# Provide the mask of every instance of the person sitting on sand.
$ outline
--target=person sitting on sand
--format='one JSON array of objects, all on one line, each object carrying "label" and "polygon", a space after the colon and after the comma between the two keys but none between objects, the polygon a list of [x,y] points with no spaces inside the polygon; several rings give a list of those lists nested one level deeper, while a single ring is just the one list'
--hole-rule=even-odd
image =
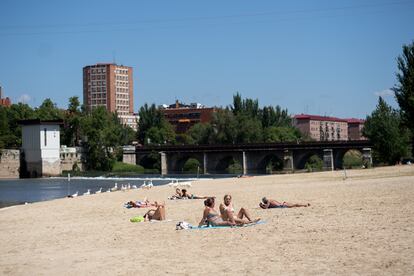
[{"label": "person sitting on sand", "polygon": [[305,204],[294,204],[286,202],[281,203],[273,199],[268,199],[265,197],[263,197],[262,200],[263,201],[259,203],[259,206],[264,209],[273,208],[284,208],[303,207],[307,207],[311,205],[309,203]]},{"label": "person sitting on sand", "polygon": [[181,190],[182,194],[182,198],[185,199],[206,199],[210,197],[207,196],[199,196],[192,194],[188,194],[186,189],[183,189]]},{"label": "person sitting on sand", "polygon": [[214,226],[234,226],[237,224],[236,223],[228,221],[224,221],[218,213],[214,208],[215,204],[215,198],[211,197],[207,198],[204,202],[205,208],[203,214],[203,216],[199,224],[199,227],[206,224],[206,222]]},{"label": "person sitting on sand", "polygon": [[158,220],[158,221],[165,220],[165,203],[161,204],[158,204],[156,201],[155,203],[156,209],[149,210],[143,217],[144,217],[145,221]]},{"label": "person sitting on sand", "polygon": [[[242,207],[236,216],[231,195],[225,195],[224,198],[224,203],[221,203],[219,208],[221,215],[221,216],[224,221],[228,221],[236,223],[250,223],[259,221],[261,219],[257,219],[253,221],[251,219],[249,213],[246,209]],[[243,219],[244,217],[248,220]]]}]

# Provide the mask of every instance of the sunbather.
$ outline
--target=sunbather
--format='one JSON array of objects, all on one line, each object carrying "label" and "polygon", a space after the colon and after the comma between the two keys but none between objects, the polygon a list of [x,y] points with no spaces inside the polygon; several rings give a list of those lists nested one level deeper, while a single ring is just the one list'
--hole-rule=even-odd
[{"label": "sunbather", "polygon": [[187,199],[207,199],[210,197],[206,196],[199,196],[192,194],[188,194],[186,189],[183,189],[181,190],[182,194],[182,198]]},{"label": "sunbather", "polygon": [[215,204],[215,198],[211,197],[207,198],[204,202],[205,208],[203,213],[203,217],[199,223],[199,227],[208,223],[214,226],[234,226],[237,224],[236,223],[228,221],[223,221],[223,220],[219,214],[214,208]]},{"label": "sunbather", "polygon": [[262,200],[263,201],[259,203],[259,206],[264,209],[273,208],[284,208],[303,207],[307,207],[311,205],[309,203],[305,204],[298,204],[296,203],[294,204],[286,202],[279,202],[273,199],[268,199],[265,197],[263,197]]},{"label": "sunbather", "polygon": [[143,208],[155,206],[157,205],[155,203],[151,203],[149,200],[145,199],[144,201],[130,201],[125,204],[125,207],[130,208]]},{"label": "sunbather", "polygon": [[144,216],[145,221],[156,220],[160,220],[158,221],[165,220],[165,204],[158,204],[156,201],[155,203],[156,209],[149,210]]},{"label": "sunbather", "polygon": [[247,223],[256,222],[260,220],[260,218],[253,221],[252,220],[250,216],[248,211],[244,208],[242,207],[236,215],[235,212],[232,202],[232,198],[231,195],[225,195],[224,198],[224,203],[221,203],[219,208],[221,215],[221,216],[224,221],[228,221],[236,223]]},{"label": "sunbather", "polygon": [[182,192],[180,188],[176,188],[176,193],[167,199],[173,199],[171,200],[176,199],[182,199],[183,197]]}]

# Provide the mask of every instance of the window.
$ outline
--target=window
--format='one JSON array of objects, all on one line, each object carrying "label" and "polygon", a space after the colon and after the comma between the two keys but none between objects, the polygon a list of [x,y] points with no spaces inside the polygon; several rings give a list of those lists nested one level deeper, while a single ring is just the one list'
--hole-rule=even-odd
[{"label": "window", "polygon": [[47,128],[44,128],[44,146],[47,146]]}]

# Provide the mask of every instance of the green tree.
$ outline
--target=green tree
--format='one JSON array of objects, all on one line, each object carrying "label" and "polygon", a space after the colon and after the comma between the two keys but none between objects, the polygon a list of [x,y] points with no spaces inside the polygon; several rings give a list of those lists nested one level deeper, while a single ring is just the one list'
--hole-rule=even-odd
[{"label": "green tree", "polygon": [[359,151],[355,150],[348,150],[350,151],[346,152],[343,158],[343,167],[348,169],[357,168],[361,168],[363,164],[363,159],[362,155]]},{"label": "green tree", "polygon": [[30,106],[26,104],[19,103],[11,105],[8,109],[6,107],[8,124],[10,130],[9,135],[5,144],[5,147],[9,147],[16,148],[20,147],[22,143],[22,139],[21,126],[19,122],[21,120],[35,119],[35,112]]},{"label": "green tree", "polygon": [[115,161],[114,150],[115,147],[120,145],[120,131],[121,127],[117,118],[116,115],[109,112],[103,107],[99,107],[94,109],[88,114],[81,119],[81,133],[83,137],[83,145],[86,151],[87,160],[86,164],[88,169],[106,171],[110,171]]},{"label": "green tree", "polygon": [[300,136],[300,135],[296,129],[291,127],[280,127],[273,126],[266,128],[264,131],[264,142],[283,142],[296,141]]},{"label": "green tree", "polygon": [[[397,58],[398,71],[396,75],[398,83],[393,89],[395,93],[395,96],[400,107],[401,114],[403,122],[411,131],[411,135],[414,134],[414,41],[408,45],[403,45],[403,54]],[[412,140],[413,152],[414,150],[414,140],[413,138]]]},{"label": "green tree", "polygon": [[197,123],[189,129],[188,134],[191,138],[192,143],[195,144],[201,145],[202,144],[209,144],[210,138],[212,138],[213,129],[210,123]]},{"label": "green tree", "polygon": [[57,108],[55,103],[53,103],[51,99],[47,98],[43,102],[35,111],[36,117],[41,120],[54,120],[63,119],[63,112],[59,109]]},{"label": "green tree", "polygon": [[173,126],[164,118],[162,111],[153,104],[149,107],[147,103],[139,109],[139,115],[140,119],[138,124],[138,128],[137,137],[141,144],[148,144],[149,138],[151,143],[156,143],[160,144],[169,143],[175,143],[175,135]]},{"label": "green tree", "polygon": [[246,114],[238,114],[236,117],[236,124],[237,128],[236,143],[257,143],[262,141],[262,126],[260,120],[257,118],[251,117]]},{"label": "green tree", "polygon": [[375,153],[376,161],[390,164],[394,164],[402,158],[402,157],[407,156],[409,147],[409,132],[406,128],[402,126],[401,121],[400,114],[388,105],[386,103],[380,96],[379,101],[375,110],[367,117],[364,125],[363,134],[372,142]]},{"label": "green tree", "polygon": [[62,143],[68,146],[79,146],[80,138],[80,127],[81,117],[82,115],[79,100],[77,96],[69,98],[69,102],[68,109],[64,116],[64,125],[63,132]]},{"label": "green tree", "polygon": [[210,139],[210,144],[235,144],[236,142],[238,130],[237,132],[237,122],[235,117],[232,112],[228,109],[219,109],[214,113],[211,125],[212,127],[212,131]]}]

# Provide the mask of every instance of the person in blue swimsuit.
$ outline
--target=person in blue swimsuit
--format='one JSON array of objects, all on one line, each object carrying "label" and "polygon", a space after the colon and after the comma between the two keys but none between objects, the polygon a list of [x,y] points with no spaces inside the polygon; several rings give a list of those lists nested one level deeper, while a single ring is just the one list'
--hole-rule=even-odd
[{"label": "person in blue swimsuit", "polygon": [[309,203],[305,204],[298,204],[296,203],[294,204],[286,202],[279,202],[273,199],[268,199],[265,197],[263,197],[262,200],[263,201],[259,203],[259,205],[262,209],[277,208],[284,208],[303,207],[307,207],[311,205]]}]

